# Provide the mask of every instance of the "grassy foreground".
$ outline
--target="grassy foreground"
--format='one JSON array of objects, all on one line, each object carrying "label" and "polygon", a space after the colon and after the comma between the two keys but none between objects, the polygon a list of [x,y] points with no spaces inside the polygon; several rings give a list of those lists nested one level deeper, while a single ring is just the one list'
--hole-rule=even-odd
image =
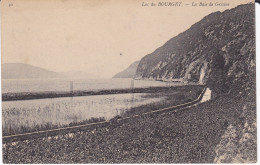
[{"label": "grassy foreground", "polygon": [[[115,123],[108,126],[94,129],[89,131],[51,137],[47,138],[35,139],[17,142],[9,143],[3,145],[3,157],[4,163],[190,163],[212,163],[217,155],[220,151],[216,154],[216,150],[220,143],[225,138],[224,135],[231,124],[238,133],[234,140],[237,141],[243,136],[241,130],[243,130],[246,120],[249,120],[252,114],[241,113],[248,101],[243,99],[235,98],[228,96],[224,96],[215,100],[204,103],[192,108],[176,112],[170,112],[163,114],[146,116],[141,118],[134,118],[122,124]],[[247,152],[256,153],[256,145],[252,145],[251,151],[247,146]],[[254,110],[255,106],[250,108]]]}]

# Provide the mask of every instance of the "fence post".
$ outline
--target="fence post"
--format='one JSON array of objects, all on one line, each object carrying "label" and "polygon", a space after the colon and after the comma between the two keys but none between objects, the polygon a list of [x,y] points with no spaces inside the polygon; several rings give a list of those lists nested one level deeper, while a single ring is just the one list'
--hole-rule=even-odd
[{"label": "fence post", "polygon": [[131,89],[135,88],[134,87],[134,80],[132,78],[131,83]]},{"label": "fence post", "polygon": [[[134,93],[132,93],[132,99],[131,97],[132,106],[134,106]],[[134,79],[132,79],[131,82],[131,89],[134,89]]]},{"label": "fence post", "polygon": [[70,91],[72,95],[73,93],[73,81],[70,81]]}]

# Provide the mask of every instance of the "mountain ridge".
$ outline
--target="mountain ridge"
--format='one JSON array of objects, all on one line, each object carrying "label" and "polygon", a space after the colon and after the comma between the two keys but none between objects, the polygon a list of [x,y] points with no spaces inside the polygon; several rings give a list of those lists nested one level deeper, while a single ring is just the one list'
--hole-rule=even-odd
[{"label": "mountain ridge", "polygon": [[20,63],[6,63],[1,65],[2,69],[2,79],[25,79],[44,78],[58,78],[63,76],[57,72],[52,71],[39,67],[28,64]]},{"label": "mountain ridge", "polygon": [[111,78],[133,78],[135,75],[137,68],[139,64],[140,60],[138,61],[136,61],[131,64],[124,70],[118,73]]}]

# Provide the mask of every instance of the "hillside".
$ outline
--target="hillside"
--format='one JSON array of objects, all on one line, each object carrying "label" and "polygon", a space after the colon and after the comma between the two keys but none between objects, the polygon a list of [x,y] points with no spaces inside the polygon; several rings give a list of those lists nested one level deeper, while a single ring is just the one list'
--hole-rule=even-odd
[{"label": "hillside", "polygon": [[117,73],[114,77],[113,75],[113,78],[133,78],[135,75],[138,65],[140,61],[136,61],[133,63],[127,68],[121,72]]},{"label": "hillside", "polygon": [[7,64],[2,64],[2,79],[23,79],[42,78],[61,78],[62,76],[62,74],[44,69],[42,68],[33,66],[28,64],[16,63],[5,63]]},{"label": "hillside", "polygon": [[212,87],[215,93],[222,92],[230,92],[230,89],[238,88],[240,90],[241,87],[246,90],[250,90],[246,88],[253,88],[253,86],[248,84],[255,82],[255,39],[254,8],[254,4],[247,4],[222,12],[215,12],[205,17],[200,21],[191,26],[189,29],[168,41],[163,45],[150,54],[149,54],[142,58],[136,72],[135,78],[140,79],[166,80],[178,78],[183,78],[183,80],[195,79],[202,84],[207,84]]},{"label": "hillside", "polygon": [[[169,80],[179,78],[185,81],[196,81],[209,87],[212,91],[212,101],[203,105],[207,106],[199,109],[198,116],[204,116],[203,121],[208,119],[203,113],[213,112],[215,122],[206,124],[217,132],[207,134],[207,137],[212,135],[216,136],[216,133],[224,132],[216,142],[211,149],[213,159],[205,162],[224,163],[249,163],[256,162],[256,146],[257,141],[256,136],[256,77],[255,44],[255,17],[254,4],[247,4],[222,12],[215,12],[205,17],[200,21],[193,25],[186,31],[171,39],[153,52],[142,58],[136,72],[135,79]],[[191,115],[191,110],[188,115],[192,116],[185,121],[193,120],[197,114]],[[224,119],[225,123],[219,130],[215,124],[220,124]],[[224,115],[221,117],[217,115],[221,110]],[[191,123],[197,125],[197,120]],[[204,162],[200,158],[198,162]],[[183,137],[191,137],[187,135]],[[188,146],[192,145],[189,142]],[[190,127],[188,125],[185,129]],[[204,129],[209,130],[210,128]]]}]

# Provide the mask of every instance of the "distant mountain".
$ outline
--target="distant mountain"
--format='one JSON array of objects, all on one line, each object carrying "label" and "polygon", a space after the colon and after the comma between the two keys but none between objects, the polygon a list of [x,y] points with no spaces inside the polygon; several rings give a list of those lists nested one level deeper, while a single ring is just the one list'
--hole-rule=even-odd
[{"label": "distant mountain", "polygon": [[2,64],[2,79],[24,79],[43,78],[59,78],[63,77],[63,75],[59,73],[51,71],[38,67],[33,66],[28,64],[18,63],[5,63],[7,64]]},{"label": "distant mountain", "polygon": [[140,61],[136,61],[133,63],[127,68],[121,72],[117,73],[114,77],[113,75],[113,78],[132,78],[134,77],[138,66]]},{"label": "distant mountain", "polygon": [[60,72],[56,72],[45,69],[27,64],[19,63],[5,63],[7,64],[2,64],[2,79],[37,79],[42,78],[42,79],[61,78],[80,78],[93,79],[98,78],[100,77],[81,71],[76,71]]}]

